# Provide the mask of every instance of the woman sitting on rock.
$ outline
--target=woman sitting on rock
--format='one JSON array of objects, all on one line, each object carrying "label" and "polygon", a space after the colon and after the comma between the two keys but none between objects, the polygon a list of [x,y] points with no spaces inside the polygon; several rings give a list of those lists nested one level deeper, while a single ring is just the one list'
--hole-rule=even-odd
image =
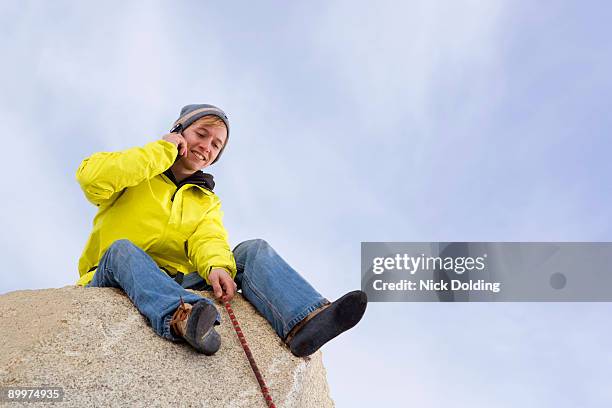
[{"label": "woman sitting on rock", "polygon": [[323,297],[264,241],[259,239],[242,242],[231,252],[223,224],[220,200],[213,192],[214,178],[200,170],[217,161],[227,144],[229,135],[229,120],[223,111],[212,105],[200,104],[184,106],[170,133],[158,141],[124,151],[96,153],[82,161],[77,172],[77,179],[88,200],[98,207],[91,234],[79,262],[80,286],[121,288],[160,336],[175,341],[184,339],[198,351],[208,355],[214,354],[220,347],[220,337],[214,328],[220,321],[220,315],[210,300],[184,289],[211,290],[219,301],[230,301],[237,290],[264,316],[295,356],[309,356],[328,341],[357,324],[365,312],[367,301],[365,293],[356,290],[331,303]]}]

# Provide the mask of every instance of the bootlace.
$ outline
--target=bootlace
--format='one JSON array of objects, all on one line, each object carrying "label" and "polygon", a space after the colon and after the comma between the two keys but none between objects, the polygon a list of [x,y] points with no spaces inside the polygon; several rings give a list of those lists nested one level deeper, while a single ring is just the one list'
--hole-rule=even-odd
[{"label": "bootlace", "polygon": [[180,305],[176,310],[170,322],[170,326],[173,331],[177,334],[184,335],[184,328],[180,326],[180,323],[185,322],[188,318],[191,312],[192,308],[190,304],[185,304],[181,295],[180,300]]}]

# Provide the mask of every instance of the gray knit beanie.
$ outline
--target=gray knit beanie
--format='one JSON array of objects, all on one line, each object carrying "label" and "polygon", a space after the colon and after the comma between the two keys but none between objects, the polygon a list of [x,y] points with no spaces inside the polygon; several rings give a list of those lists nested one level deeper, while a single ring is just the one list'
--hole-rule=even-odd
[{"label": "gray knit beanie", "polygon": [[174,123],[172,129],[175,130],[184,130],[199,119],[205,116],[217,116],[223,121],[227,129],[227,140],[215,159],[211,164],[213,164],[219,159],[229,140],[229,132],[230,130],[228,118],[224,111],[214,105],[206,104],[192,104],[184,106],[181,110],[179,118]]}]

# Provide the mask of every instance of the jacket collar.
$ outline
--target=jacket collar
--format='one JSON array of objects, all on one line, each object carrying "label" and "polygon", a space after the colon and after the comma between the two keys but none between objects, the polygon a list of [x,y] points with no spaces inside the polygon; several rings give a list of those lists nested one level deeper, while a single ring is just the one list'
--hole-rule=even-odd
[{"label": "jacket collar", "polygon": [[171,169],[167,169],[163,174],[167,176],[177,187],[177,190],[181,188],[184,185],[189,184],[193,184],[204,188],[212,192],[214,188],[215,184],[213,175],[205,173],[200,170],[179,182],[178,183]]}]

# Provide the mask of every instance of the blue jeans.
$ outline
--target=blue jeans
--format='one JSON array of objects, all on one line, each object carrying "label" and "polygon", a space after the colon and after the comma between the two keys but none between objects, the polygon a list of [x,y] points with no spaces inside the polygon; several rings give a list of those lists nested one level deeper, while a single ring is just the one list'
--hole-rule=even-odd
[{"label": "blue jeans", "polygon": [[[98,287],[114,287],[123,289],[134,305],[149,321],[152,327],[157,334],[167,339],[176,341],[180,339],[173,335],[170,329],[170,321],[174,312],[180,303],[180,296],[184,302],[193,304],[202,300],[211,303],[211,301],[201,296],[187,291],[159,268],[152,258],[142,250],[128,240],[122,239],[114,242],[107,250],[102,257],[92,280],[87,286]],[[217,320],[220,324],[220,316],[218,315]]]},{"label": "blue jeans", "polygon": [[[255,239],[241,243],[233,250],[238,270],[235,280],[244,297],[265,317],[280,337],[284,339],[293,327],[310,313],[328,302],[312,286],[282,259],[265,240]],[[210,286],[196,273],[186,275],[181,286],[157,266],[151,257],[128,240],[118,240],[111,245],[102,257],[97,270],[88,286],[101,287],[118,287],[123,289],[140,312],[147,317],[156,333],[161,336],[171,340],[179,340],[170,331],[169,323],[173,313],[180,303],[179,299],[182,295],[184,301],[192,304],[201,300],[211,303],[208,299],[184,290],[186,288],[211,290]]]}]

